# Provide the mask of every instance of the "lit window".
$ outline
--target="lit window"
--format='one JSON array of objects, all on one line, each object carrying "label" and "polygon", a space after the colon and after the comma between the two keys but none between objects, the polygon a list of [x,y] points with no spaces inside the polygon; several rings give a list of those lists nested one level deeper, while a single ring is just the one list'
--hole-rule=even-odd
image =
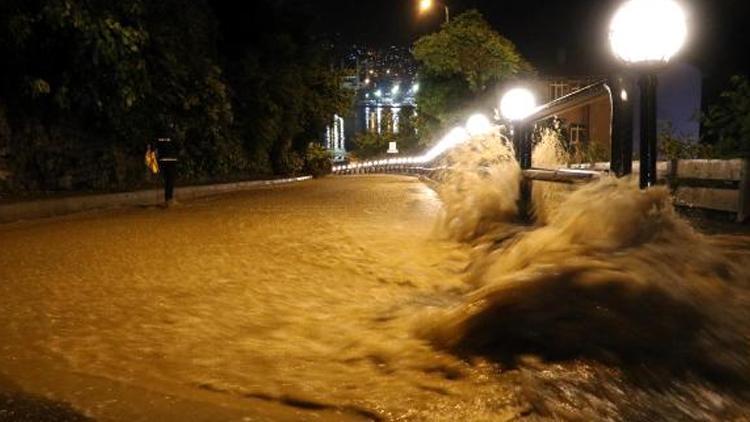
[{"label": "lit window", "polygon": [[550,100],[555,100],[567,94],[568,86],[565,82],[556,81],[551,83],[550,84]]},{"label": "lit window", "polygon": [[569,139],[570,145],[583,145],[585,141],[586,131],[586,126],[578,124],[571,124],[569,130]]}]

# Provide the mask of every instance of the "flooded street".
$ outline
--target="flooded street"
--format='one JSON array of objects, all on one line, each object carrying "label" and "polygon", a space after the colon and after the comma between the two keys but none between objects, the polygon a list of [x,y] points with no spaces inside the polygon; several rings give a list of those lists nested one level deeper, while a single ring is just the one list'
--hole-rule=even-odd
[{"label": "flooded street", "polygon": [[[332,178],[275,189],[259,190],[186,204],[172,209],[127,209],[5,226],[0,229],[0,294],[2,350],[0,372],[27,392],[63,400],[90,417],[114,420],[154,419],[148,408],[128,400],[156,400],[153,411],[176,408],[169,400],[192,400],[231,410],[231,417],[351,419],[384,418],[450,419],[514,411],[514,394],[490,379],[493,367],[472,367],[434,351],[412,334],[416,319],[425,318],[424,309],[457,300],[463,287],[460,274],[468,256],[454,244],[433,239],[431,235],[440,204],[434,192],[413,178],[386,177]],[[118,393],[88,394],[86,377],[96,377],[96,384],[116,383]],[[207,410],[205,420],[224,419]],[[127,390],[131,387],[148,391],[142,394]]]},{"label": "flooded street", "polygon": [[[461,242],[437,233],[443,205],[436,192],[414,178],[395,176],[337,177],[207,199],[169,208],[123,209],[0,226],[0,395],[69,404],[71,414],[102,420],[468,420],[561,419],[656,420],[671,416],[683,420],[740,420],[748,417],[747,270],[750,239],[745,235],[700,235],[667,217],[590,219],[585,237],[570,222],[588,197],[574,198],[567,214],[550,217],[547,226],[534,230],[495,224],[479,230],[459,230]],[[659,350],[693,364],[709,349],[722,356],[700,368],[669,367],[649,357],[628,362],[623,356],[651,356],[641,342],[666,338]],[[611,287],[591,293],[587,286],[605,286],[603,278],[645,286],[651,276],[675,292],[683,282],[696,284],[668,300],[644,290]],[[631,198],[606,184],[590,193],[611,203]],[[471,203],[455,210],[476,209],[476,225],[483,224],[481,204]],[[668,245],[696,241],[680,256]],[[643,196],[632,208],[657,203],[659,198]],[[590,342],[594,351],[570,346]]]}]

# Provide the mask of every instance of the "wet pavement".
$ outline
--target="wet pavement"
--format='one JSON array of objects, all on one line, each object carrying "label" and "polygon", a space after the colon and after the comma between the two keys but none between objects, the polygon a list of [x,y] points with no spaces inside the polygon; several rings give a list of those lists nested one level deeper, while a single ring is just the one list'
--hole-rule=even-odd
[{"label": "wet pavement", "polygon": [[[474,311],[460,306],[475,287],[465,281],[473,252],[470,244],[439,239],[435,230],[442,204],[435,192],[414,178],[395,176],[331,177],[283,187],[260,189],[187,203],[173,208],[129,208],[0,226],[0,378],[0,413],[39,411],[55,420],[76,420],[83,417],[112,421],[163,420],[511,420],[522,418],[576,419],[597,415],[620,421],[649,412],[637,410],[662,405],[653,416],[692,408],[682,402],[704,398],[712,405],[696,416],[720,418],[719,407],[734,416],[745,401],[732,394],[720,394],[705,382],[668,384],[656,392],[631,384],[621,368],[578,360],[547,363],[522,355],[514,368],[478,354],[464,356],[433,346],[425,332],[443,317],[446,309]],[[738,260],[746,259],[747,236],[721,235],[713,241]],[[643,404],[635,411],[622,404],[631,398]],[[544,395],[556,398],[557,407],[545,403]],[[3,405],[4,397],[18,398]]]},{"label": "wet pavement", "polygon": [[472,366],[433,350],[413,333],[420,318],[429,318],[428,308],[457,299],[462,287],[460,274],[468,256],[462,247],[435,239],[431,233],[441,204],[433,191],[413,178],[388,176],[320,179],[292,186],[258,190],[193,202],[174,208],[123,209],[0,226],[0,309],[0,335],[4,340],[0,353],[0,371],[26,392],[72,404],[82,415],[104,420],[152,420],[157,413],[180,421],[185,413],[208,420],[238,419],[387,419],[406,418],[453,419],[463,414],[479,418],[517,411],[512,394],[487,379],[493,367]]}]

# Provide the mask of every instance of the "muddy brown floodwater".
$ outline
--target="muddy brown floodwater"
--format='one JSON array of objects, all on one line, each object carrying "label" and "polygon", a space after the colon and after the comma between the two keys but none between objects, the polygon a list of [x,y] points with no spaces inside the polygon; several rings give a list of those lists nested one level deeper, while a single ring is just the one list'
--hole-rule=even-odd
[{"label": "muddy brown floodwater", "polygon": [[[612,244],[606,228],[614,219],[592,224],[599,234],[581,238],[569,215],[552,216],[540,229],[502,222],[507,213],[491,214],[496,223],[457,238],[440,229],[447,217],[439,194],[414,178],[395,176],[336,177],[196,201],[170,209],[150,208],[105,211],[0,226],[0,421],[26,415],[120,421],[155,420],[386,420],[643,419],[739,419],[749,417],[747,385],[745,278],[737,269],[748,264],[746,235],[705,235],[694,233],[677,216],[626,220],[651,231],[701,249],[692,264],[671,249],[659,248],[654,274],[667,279],[665,290],[677,290],[680,280],[699,280],[700,287],[682,295],[654,289],[590,288],[615,283],[643,283],[650,273],[640,260],[660,238],[637,235]],[[617,201],[623,188],[613,182],[592,193]],[[712,347],[725,349],[716,360],[702,358]],[[480,225],[483,204],[470,204]],[[658,204],[659,198],[646,196],[638,204]],[[704,312],[698,312],[701,294],[707,294]],[[528,262],[532,253],[544,256],[537,264]],[[698,333],[683,342],[671,336]],[[685,269],[673,276],[666,268],[677,266]],[[636,311],[634,297],[643,301]]]}]

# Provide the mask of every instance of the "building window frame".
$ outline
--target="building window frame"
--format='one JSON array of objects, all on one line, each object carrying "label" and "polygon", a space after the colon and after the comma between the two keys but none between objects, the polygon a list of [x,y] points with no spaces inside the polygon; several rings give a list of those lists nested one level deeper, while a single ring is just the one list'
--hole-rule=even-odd
[{"label": "building window frame", "polygon": [[586,125],[580,124],[570,124],[568,130],[568,141],[571,146],[581,146],[585,145],[586,141],[587,129]]},{"label": "building window frame", "polygon": [[569,91],[569,87],[567,82],[563,81],[552,81],[549,85],[550,102],[566,95]]}]

